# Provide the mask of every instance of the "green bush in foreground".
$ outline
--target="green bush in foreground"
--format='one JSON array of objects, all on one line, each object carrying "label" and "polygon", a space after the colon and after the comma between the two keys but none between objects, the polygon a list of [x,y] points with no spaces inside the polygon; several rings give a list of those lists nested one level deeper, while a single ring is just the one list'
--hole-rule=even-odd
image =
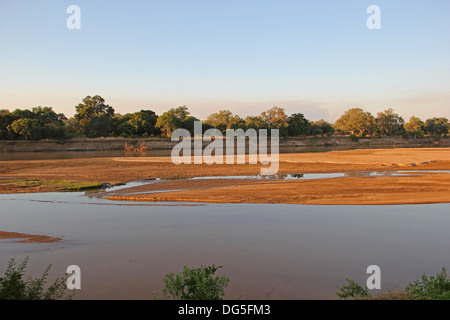
[{"label": "green bush in foreground", "polygon": [[335,294],[341,299],[355,299],[360,300],[364,299],[375,300],[450,300],[450,277],[447,273],[447,270],[444,266],[441,271],[434,276],[422,275],[421,279],[408,284],[405,289],[386,293],[375,296],[370,295],[367,288],[350,279],[346,278],[348,284],[339,287]]},{"label": "green bush in foreground", "polygon": [[[66,291],[66,283],[67,277],[59,278],[45,290],[44,287],[47,281],[47,277],[49,273],[51,265],[46,268],[40,277],[33,279],[30,277],[24,280],[24,274],[28,263],[29,257],[26,257],[22,263],[17,266],[14,258],[10,259],[6,270],[4,276],[0,278],[0,300],[54,300],[64,298]],[[66,296],[67,299],[72,299],[73,294]]]},{"label": "green bush in foreground", "polygon": [[190,268],[184,265],[183,272],[176,274],[170,273],[165,276],[163,280],[164,284],[163,293],[166,298],[171,298],[177,300],[222,300],[224,293],[224,289],[230,282],[229,277],[217,275],[216,272],[221,266],[217,267],[213,265],[211,266],[202,266],[198,268]]},{"label": "green bush in foreground", "polygon": [[352,279],[346,278],[347,284],[339,288],[339,291],[336,291],[336,295],[341,299],[362,298],[366,298],[371,296],[368,291],[367,287],[364,287]]},{"label": "green bush in foreground", "polygon": [[409,284],[405,289],[406,293],[413,299],[422,300],[450,300],[450,277],[447,273],[447,269],[444,267],[436,276],[432,276],[428,277],[424,274],[422,275],[421,279]]}]

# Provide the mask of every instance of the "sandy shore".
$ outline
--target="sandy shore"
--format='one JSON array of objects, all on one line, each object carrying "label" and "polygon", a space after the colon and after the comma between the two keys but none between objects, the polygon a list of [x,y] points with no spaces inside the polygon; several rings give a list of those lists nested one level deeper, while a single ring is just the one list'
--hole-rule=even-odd
[{"label": "sandy shore", "polygon": [[256,180],[249,180],[242,182],[237,179],[209,179],[204,181],[162,182],[153,185],[124,189],[105,195],[107,199],[113,200],[144,201],[172,201],[195,202],[232,203],[278,203],[328,205],[374,205],[444,203],[450,202],[450,173],[433,173],[427,174],[411,173],[404,176],[378,177],[350,177],[310,180],[276,180],[272,181]]},{"label": "sandy shore", "polygon": [[[153,183],[144,190],[125,190],[120,194],[109,194],[110,199],[121,200],[162,201],[224,202],[324,204],[397,204],[450,202],[450,173],[435,173],[396,177],[349,177],[313,180],[283,180],[209,179],[187,182],[182,180]],[[122,158],[24,161],[6,161],[0,163],[0,179],[5,182],[9,178],[52,180],[61,180],[75,182],[123,183],[141,179],[258,175],[262,165],[193,165],[174,165],[169,158]],[[281,154],[278,174],[290,174],[371,171],[420,170],[450,170],[450,148],[435,148],[405,149],[381,149],[338,151],[317,153]],[[15,189],[6,183],[0,183],[0,193],[34,192],[28,188]],[[152,188],[159,193],[150,193]]]},{"label": "sandy shore", "polygon": [[[21,243],[49,243],[58,241],[63,240],[60,238],[52,237],[44,235],[36,235],[28,234],[13,232],[8,232],[0,231],[0,239],[13,239],[15,243],[16,242]],[[18,240],[18,239],[22,239],[23,240]]]}]

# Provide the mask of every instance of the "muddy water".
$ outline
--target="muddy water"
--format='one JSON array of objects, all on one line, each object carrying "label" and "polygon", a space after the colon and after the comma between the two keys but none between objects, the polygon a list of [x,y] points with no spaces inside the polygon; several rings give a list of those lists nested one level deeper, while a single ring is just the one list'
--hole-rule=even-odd
[{"label": "muddy water", "polygon": [[[171,156],[171,149],[164,149],[160,150],[149,150],[139,153],[126,152],[122,150],[94,151],[71,151],[49,152],[0,152],[0,161],[21,160],[39,160],[62,159],[98,158],[121,157],[167,157]],[[366,146],[356,145],[358,146],[345,145],[341,146],[318,146],[314,147],[310,146],[306,147],[286,147],[280,146],[279,151],[281,153],[297,153],[320,152],[361,149],[374,149],[381,148],[385,149],[402,148],[419,148],[423,146],[419,145],[407,145],[394,147],[393,145]],[[246,151],[248,154],[248,149]]]},{"label": "muddy water", "polygon": [[30,255],[29,274],[37,277],[48,264],[53,264],[51,275],[60,277],[69,265],[75,264],[81,267],[82,289],[75,294],[75,299],[152,299],[154,291],[161,294],[163,276],[169,272],[179,272],[184,265],[195,266],[215,264],[224,266],[220,273],[227,275],[231,281],[226,291],[226,299],[335,299],[336,286],[343,284],[346,276],[364,283],[367,278],[366,268],[373,264],[381,266],[383,290],[403,288],[408,282],[419,278],[422,273],[435,274],[443,266],[450,266],[449,244],[450,204],[383,206],[316,206],[272,204],[207,204],[188,206],[178,203],[140,205],[130,202],[114,202],[87,196],[83,193],[44,193],[40,194],[0,195],[0,230],[64,237],[62,242],[47,244],[34,244],[12,243],[8,240],[0,240],[0,272],[2,275],[8,261],[12,256],[19,260]]}]

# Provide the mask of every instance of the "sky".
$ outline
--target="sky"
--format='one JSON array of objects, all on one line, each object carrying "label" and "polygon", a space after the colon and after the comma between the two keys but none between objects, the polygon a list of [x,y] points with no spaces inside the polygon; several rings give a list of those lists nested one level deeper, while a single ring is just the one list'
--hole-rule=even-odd
[{"label": "sky", "polygon": [[[0,0],[0,109],[30,108],[38,106],[50,106],[69,117],[75,113],[75,107],[87,95],[100,95],[120,114],[148,109],[160,114],[171,108],[186,105],[193,116],[204,120],[209,114],[225,109],[241,116],[256,115],[274,106],[284,108],[287,114],[302,113],[310,120],[324,119],[333,123],[346,109],[358,107],[374,114],[391,107],[407,120],[414,114],[424,119],[436,116],[450,117],[450,0],[440,0],[188,0],[107,1],[47,0]],[[68,29],[66,22],[71,16],[66,10],[71,4],[80,7],[80,29]],[[372,4],[380,8],[380,29],[369,29],[365,23],[371,15],[366,9]]]}]

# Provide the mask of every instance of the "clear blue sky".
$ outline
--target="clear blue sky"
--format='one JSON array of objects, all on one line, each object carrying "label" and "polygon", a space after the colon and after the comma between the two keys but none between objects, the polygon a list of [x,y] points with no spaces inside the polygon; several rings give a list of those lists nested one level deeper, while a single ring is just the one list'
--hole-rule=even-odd
[{"label": "clear blue sky", "polygon": [[[0,0],[0,108],[9,109],[51,106],[57,111],[72,117],[76,105],[87,95],[99,94],[120,113],[133,112],[148,107],[159,114],[171,107],[187,105],[193,115],[202,119],[220,109],[228,109],[241,116],[256,115],[273,106],[284,107],[287,113],[302,112],[311,120],[327,119],[332,122],[349,107],[360,107],[373,113],[392,107],[407,120],[413,114],[425,118],[433,116],[450,116],[450,1],[446,0],[340,0],[276,0],[187,0],[130,1]],[[376,3],[381,9],[381,30],[370,30],[366,27],[367,7]],[[67,8],[72,3],[81,8],[81,30],[70,30],[66,28]]]}]

